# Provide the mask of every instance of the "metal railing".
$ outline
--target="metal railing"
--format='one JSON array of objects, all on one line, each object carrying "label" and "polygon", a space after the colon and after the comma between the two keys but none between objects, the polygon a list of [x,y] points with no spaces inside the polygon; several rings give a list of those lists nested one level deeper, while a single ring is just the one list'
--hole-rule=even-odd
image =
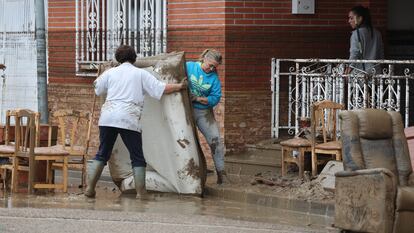
[{"label": "metal railing", "polygon": [[310,108],[313,102],[324,100],[331,100],[343,104],[345,109],[376,108],[401,112],[406,128],[410,123],[410,105],[414,104],[410,102],[410,87],[412,90],[414,83],[414,60],[354,60],[332,59],[272,59],[271,85],[272,95],[272,137],[278,138],[281,130],[286,130],[291,136],[299,131],[299,118],[304,117],[310,117]]},{"label": "metal railing", "polygon": [[115,51],[118,46],[124,44],[133,46],[137,52],[139,56],[152,56],[166,51],[167,25],[167,11],[166,0],[76,0],[76,58],[77,62],[76,67],[77,74],[82,76],[97,75],[83,72],[81,70],[95,69],[97,64],[107,61],[112,59]]}]

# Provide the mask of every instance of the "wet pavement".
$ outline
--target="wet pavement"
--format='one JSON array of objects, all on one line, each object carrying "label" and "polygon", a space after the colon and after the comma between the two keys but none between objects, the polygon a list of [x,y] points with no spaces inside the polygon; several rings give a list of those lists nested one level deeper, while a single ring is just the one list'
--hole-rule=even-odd
[{"label": "wet pavement", "polygon": [[[0,191],[0,223],[0,232],[65,232],[89,232],[122,232],[135,232],[129,230],[138,228],[148,229],[141,232],[339,232],[330,226],[331,219],[325,219],[320,216],[239,202],[224,200],[209,196],[202,198],[194,196],[159,193],[152,193],[149,200],[144,201],[136,200],[134,194],[121,194],[113,183],[99,181],[96,199],[85,198],[79,189],[73,185],[69,188],[68,194],[58,192],[38,195],[29,195],[24,193],[10,194]],[[95,227],[86,227],[89,223]],[[77,226],[68,228],[72,224]]]}]

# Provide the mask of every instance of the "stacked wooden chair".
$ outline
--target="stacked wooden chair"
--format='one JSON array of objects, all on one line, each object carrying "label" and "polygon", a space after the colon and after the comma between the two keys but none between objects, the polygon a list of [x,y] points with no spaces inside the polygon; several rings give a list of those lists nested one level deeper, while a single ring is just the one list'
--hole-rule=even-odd
[{"label": "stacked wooden chair", "polygon": [[[36,140],[39,134],[38,129],[40,128],[36,123],[40,115],[28,110],[20,110],[16,112],[15,124],[16,140],[15,153],[13,162],[12,183],[12,189],[15,193],[17,190],[17,184],[19,173],[19,168],[21,161],[28,161],[29,172],[28,185],[28,189],[29,193],[33,193],[35,189],[62,189],[63,192],[67,192],[68,170],[67,172],[68,156],[70,154],[61,147],[56,146],[40,147],[36,147],[37,143]],[[64,164],[62,167],[62,183],[56,183],[54,177],[52,167],[53,162],[62,160]],[[39,162],[43,161],[46,165],[46,171],[40,171],[37,167]],[[37,174],[42,172],[45,172],[44,176],[46,180],[41,180],[37,179]]]},{"label": "stacked wooden chair", "polygon": [[[28,173],[28,183],[27,188],[29,193],[33,193],[35,189],[61,189],[65,192],[67,192],[68,168],[68,159],[69,153],[63,147],[55,146],[39,147],[40,137],[40,126],[39,122],[40,114],[26,109],[19,109],[15,110],[7,111],[6,124],[6,133],[7,143],[2,149],[9,149],[13,148],[13,152],[9,155],[12,163],[2,167],[6,170],[11,170],[11,188],[13,192],[19,191],[19,177],[23,171]],[[52,164],[57,161],[62,161],[62,183],[55,183],[52,167]],[[38,166],[42,160],[46,165],[46,170],[41,170]],[[14,130],[14,135],[12,132],[10,122],[13,117],[15,123]],[[13,136],[15,142],[11,143],[10,140]],[[39,179],[39,174],[43,179]]]}]

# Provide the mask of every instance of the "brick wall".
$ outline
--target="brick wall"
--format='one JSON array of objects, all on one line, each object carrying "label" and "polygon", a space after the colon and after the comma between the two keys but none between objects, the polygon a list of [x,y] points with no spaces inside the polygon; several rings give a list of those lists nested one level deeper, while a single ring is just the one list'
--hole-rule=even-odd
[{"label": "brick wall", "polygon": [[[348,10],[353,6],[360,3],[371,8],[375,26],[384,29],[386,24],[386,0],[375,0],[354,1],[318,0],[315,7],[316,15],[291,15],[291,0],[260,0],[242,1],[168,0],[168,51],[186,51],[187,59],[195,60],[205,48],[214,48],[222,52],[224,60],[219,69],[219,74],[223,87],[223,97],[215,112],[228,150],[243,150],[245,143],[253,143],[270,137],[271,111],[270,68],[271,58],[307,58],[311,57],[330,58],[348,58],[350,29],[347,23]],[[86,100],[80,107],[87,109],[92,99],[88,93],[92,79],[75,77],[75,0],[49,0],[49,16],[49,108],[79,107],[77,101]]]},{"label": "brick wall", "polygon": [[[225,138],[227,148],[233,150],[242,150],[246,143],[254,143],[262,139],[268,139],[271,135],[271,93],[270,86],[271,58],[348,58],[350,28],[347,22],[348,10],[355,5],[360,3],[374,9],[373,14],[375,26],[385,28],[386,1],[345,1],[321,0],[315,1],[315,15],[291,15],[291,0],[285,1],[226,1],[226,8],[225,51],[226,55],[225,74],[226,92],[224,118]],[[288,90],[280,90],[285,93]]]},{"label": "brick wall", "polygon": [[76,28],[75,17],[76,19],[75,8],[75,0],[48,0],[48,48],[49,80],[50,83],[90,83],[93,81],[89,78],[76,77],[75,73],[76,55]]}]

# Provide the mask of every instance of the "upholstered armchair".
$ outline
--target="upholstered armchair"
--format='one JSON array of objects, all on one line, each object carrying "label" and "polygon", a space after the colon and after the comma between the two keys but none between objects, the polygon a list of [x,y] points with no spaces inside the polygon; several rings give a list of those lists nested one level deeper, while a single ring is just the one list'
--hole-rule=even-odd
[{"label": "upholstered armchair", "polygon": [[335,226],[345,230],[361,232],[406,233],[414,233],[414,177],[400,113],[375,109],[364,109],[366,110],[345,111],[341,112],[340,116],[343,162],[345,171],[336,173],[335,213]]}]

